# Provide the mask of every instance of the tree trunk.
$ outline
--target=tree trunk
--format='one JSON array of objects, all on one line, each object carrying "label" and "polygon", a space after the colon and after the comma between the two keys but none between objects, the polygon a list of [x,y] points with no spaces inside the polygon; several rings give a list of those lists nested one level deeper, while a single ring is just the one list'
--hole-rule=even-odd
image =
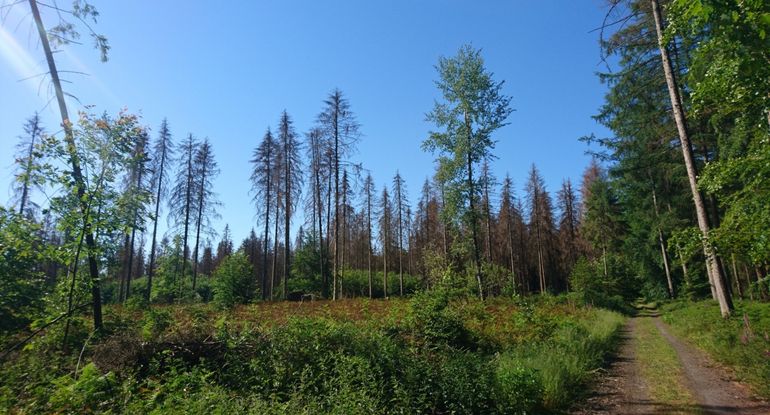
[{"label": "tree trunk", "polygon": [[402,204],[402,195],[400,182],[397,186],[397,195],[396,195],[398,202],[398,249],[399,277],[399,293],[403,298],[403,266],[402,262],[403,244],[403,237]]},{"label": "tree trunk", "polygon": [[471,215],[471,226],[474,254],[474,261],[476,269],[476,277],[478,285],[480,300],[484,299],[483,285],[480,255],[477,234],[477,217],[475,209],[474,196],[473,165],[471,152],[472,146],[471,121],[467,111],[465,114],[465,124],[467,132],[467,141],[468,145],[467,164],[468,173],[467,182],[469,190],[469,208]]},{"label": "tree trunk", "polygon": [[266,192],[266,201],[263,248],[263,263],[261,287],[261,293],[263,301],[268,299],[268,277],[267,273],[268,267],[269,237],[270,207],[271,209],[270,196],[270,188],[271,190],[270,177],[271,173],[269,163],[270,165],[270,150],[268,149]]},{"label": "tree trunk", "polygon": [[732,301],[726,291],[724,277],[719,266],[714,249],[708,242],[710,228],[707,214],[703,199],[697,187],[697,173],[693,158],[692,145],[687,131],[685,115],[682,106],[680,94],[674,75],[672,65],[669,58],[664,39],[663,29],[660,6],[658,0],[651,0],[660,53],[673,112],[681,145],[696,212],[699,227],[703,236],[704,252],[712,283],[714,287],[722,316],[728,318],[733,308]]},{"label": "tree trunk", "polygon": [[322,220],[323,214],[321,202],[320,166],[316,166],[315,177],[316,188],[315,193],[318,205],[317,207],[318,211],[318,232],[319,266],[322,283],[322,295],[325,299],[328,295],[327,290],[327,273],[325,269],[323,231]]},{"label": "tree trunk", "polygon": [[291,207],[291,192],[290,175],[292,167],[289,158],[288,137],[284,137],[284,186],[285,190],[284,195],[284,223],[285,227],[284,232],[284,271],[282,289],[282,299],[287,299],[288,286],[288,280],[290,276],[290,229]]},{"label": "tree trunk", "polygon": [[[196,235],[194,251],[192,289],[193,293],[195,292],[197,280],[198,268],[198,260],[200,236],[205,200],[205,178],[206,166],[201,166],[201,175],[200,182],[198,206],[198,216],[196,226]],[[204,159],[203,162],[205,163],[208,161]]]},{"label": "tree trunk", "polygon": [[338,119],[339,115],[337,110],[335,107],[334,118],[334,183],[335,190],[334,195],[335,226],[334,235],[334,257],[333,278],[334,286],[332,298],[333,300],[337,300],[337,277],[339,270],[339,244],[340,240],[339,233],[340,224],[339,209],[339,200],[340,196],[339,189],[339,140]]},{"label": "tree trunk", "polygon": [[373,285],[372,262],[372,234],[371,211],[371,195],[370,191],[367,191],[367,211],[368,233],[368,277],[369,299],[373,298]]},{"label": "tree trunk", "polygon": [[[668,287],[669,297],[673,299],[675,295],[674,290],[670,269],[668,256],[664,239],[662,230],[659,224],[657,228],[659,246],[660,246],[664,267]],[[654,182],[652,182],[652,195],[655,217],[659,219],[659,210],[657,202],[657,198],[655,189]]]},{"label": "tree trunk", "polygon": [[61,83],[45,29],[39,12],[36,0],[29,0],[31,10],[44,51],[51,78],[54,88],[59,108],[72,170],[72,176],[77,196],[80,202],[80,208],[86,239],[87,254],[91,284],[94,331],[100,331],[103,326],[98,264],[96,256],[96,245],[92,231],[92,223],[88,213],[88,203],[84,198],[86,190],[71,124],[68,113]]},{"label": "tree trunk", "polygon": [[731,256],[731,261],[733,277],[734,277],[736,286],[736,290],[741,299],[745,298],[744,297],[739,276],[737,269],[735,254],[733,253]]},{"label": "tree trunk", "polygon": [[270,284],[270,299],[274,300],[275,291],[274,291],[277,274],[277,268],[278,246],[278,236],[279,226],[278,228],[279,202],[280,198],[276,196],[276,219],[274,225],[274,246],[272,262],[272,270]]},{"label": "tree trunk", "polygon": [[[193,149],[191,145],[188,153],[187,172],[187,183],[185,197],[185,215],[182,248],[182,264],[180,282],[180,301],[183,294],[186,264],[188,251],[187,241],[188,242],[189,231],[190,213],[192,201],[192,186],[193,180],[192,159]],[[192,142],[191,137],[189,142]]]},{"label": "tree trunk", "polygon": [[153,222],[153,233],[150,256],[150,263],[148,272],[146,300],[149,304],[151,298],[152,280],[154,275],[155,265],[156,242],[157,232],[157,227],[160,203],[162,192],[163,175],[165,167],[166,156],[165,143],[164,144],[164,150],[161,155],[160,172],[159,170],[158,186],[156,194],[156,199],[155,214]]}]

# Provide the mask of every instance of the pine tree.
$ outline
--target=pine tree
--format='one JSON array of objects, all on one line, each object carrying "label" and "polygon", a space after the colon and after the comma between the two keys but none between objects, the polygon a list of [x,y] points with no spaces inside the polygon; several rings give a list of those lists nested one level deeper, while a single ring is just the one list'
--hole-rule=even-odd
[{"label": "pine tree", "polygon": [[287,299],[287,287],[290,276],[291,255],[290,230],[291,218],[300,195],[302,183],[300,148],[300,144],[291,119],[285,110],[279,120],[278,143],[281,153],[280,163],[276,172],[283,179],[284,240],[284,268],[282,290],[282,298]]},{"label": "pine tree", "polygon": [[181,246],[180,271],[178,284],[182,288],[189,253],[188,242],[190,228],[193,224],[194,203],[195,189],[195,167],[194,160],[199,144],[194,138],[191,133],[181,145],[179,149],[178,169],[175,181],[169,200],[170,220],[176,229],[181,228],[182,232]]},{"label": "pine tree", "polygon": [[405,187],[405,183],[398,171],[394,177],[392,190],[395,206],[396,222],[398,258],[399,276],[399,295],[404,296],[403,288],[404,284],[403,277],[403,252],[404,230],[409,228],[405,226],[406,214],[405,210],[409,203]]},{"label": "pine tree", "polygon": [[[340,166],[346,163],[344,158],[353,150],[360,136],[360,127],[350,109],[350,104],[339,89],[335,89],[324,102],[324,108],[318,116],[318,125],[324,135],[329,146],[330,167],[333,172],[333,179],[330,175],[330,184],[333,180],[334,196],[334,244],[333,279],[337,277],[339,272],[340,246],[340,185]],[[331,297],[336,300],[336,286]],[[331,222],[327,217],[327,223]]]},{"label": "pine tree", "polygon": [[218,165],[214,157],[213,150],[207,137],[198,147],[195,154],[194,163],[194,178],[193,189],[194,193],[193,198],[195,215],[194,222],[196,229],[195,242],[193,252],[193,269],[192,290],[195,291],[198,273],[199,243],[200,245],[201,232],[208,234],[212,233],[210,223],[210,219],[218,216],[216,209],[219,203],[213,190],[213,181],[219,173]]},{"label": "pine tree", "polygon": [[174,156],[174,147],[167,120],[164,118],[161,124],[158,136],[153,147],[150,167],[152,174],[150,180],[149,188],[155,193],[154,198],[155,206],[154,215],[152,216],[153,224],[153,229],[148,272],[146,295],[146,301],[150,302],[152,286],[152,281],[155,271],[157,228],[162,200],[168,196],[169,179],[168,178],[169,174],[168,170],[169,162]]},{"label": "pine tree", "polygon": [[40,142],[45,133],[40,120],[39,116],[36,112],[33,116],[28,119],[24,126],[25,135],[20,137],[20,141],[17,145],[17,156],[15,162],[15,181],[13,189],[14,194],[18,202],[18,213],[23,216],[32,217],[34,213],[35,204],[31,201],[31,195],[32,189],[40,179],[38,177],[36,160],[40,157],[40,153],[35,148]]},{"label": "pine tree", "polygon": [[271,207],[277,195],[273,192],[276,161],[276,143],[269,128],[268,128],[259,146],[255,149],[251,160],[252,166],[251,180],[253,197],[257,211],[264,214],[264,227],[261,287],[262,299],[266,301],[268,294],[268,265],[269,229],[271,217]]}]

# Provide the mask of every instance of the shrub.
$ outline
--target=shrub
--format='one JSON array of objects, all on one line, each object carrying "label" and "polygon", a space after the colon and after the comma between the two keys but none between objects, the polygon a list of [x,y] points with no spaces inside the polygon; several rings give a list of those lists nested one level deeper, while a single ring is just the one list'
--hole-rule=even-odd
[{"label": "shrub", "polygon": [[156,307],[150,307],[144,315],[141,332],[142,332],[142,336],[146,341],[155,340],[170,326],[173,321],[171,314],[168,310]]},{"label": "shrub", "polygon": [[116,403],[114,397],[116,393],[116,379],[113,373],[102,374],[92,362],[83,367],[79,377],[75,379],[68,375],[61,377],[54,382],[56,387],[49,402],[51,412],[77,413],[107,411]]},{"label": "shrub", "polygon": [[214,301],[217,306],[221,308],[230,308],[237,304],[244,304],[249,302],[256,297],[256,281],[252,267],[248,260],[247,256],[241,252],[236,252],[224,259],[214,274]]}]

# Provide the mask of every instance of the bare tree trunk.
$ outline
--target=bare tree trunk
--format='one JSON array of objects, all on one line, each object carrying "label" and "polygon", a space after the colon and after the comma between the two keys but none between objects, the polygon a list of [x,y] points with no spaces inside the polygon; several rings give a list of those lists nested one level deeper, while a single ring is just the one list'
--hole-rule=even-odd
[{"label": "bare tree trunk", "polygon": [[[327,181],[327,195],[326,224],[327,224],[326,231],[326,251],[327,255],[331,255],[331,239],[332,241],[331,228],[332,193],[332,175],[330,170]],[[328,280],[328,271],[324,276],[324,284],[322,288],[323,292],[325,293],[324,298],[328,298],[329,281]],[[336,280],[335,269],[333,269],[332,283],[336,285]],[[333,164],[333,154],[329,152],[329,161],[331,167]],[[327,262],[327,272],[328,270],[328,260]],[[334,285],[331,287],[334,288]]]},{"label": "bare tree trunk", "polygon": [[732,301],[726,291],[724,277],[719,266],[714,249],[708,242],[710,228],[707,214],[703,199],[697,187],[697,173],[693,158],[693,152],[686,126],[686,121],[679,90],[675,80],[672,66],[664,40],[663,27],[660,6],[658,0],[651,0],[657,35],[659,48],[669,94],[687,171],[699,226],[703,237],[704,245],[704,252],[710,276],[711,282],[714,287],[720,307],[721,314],[725,318],[729,316],[733,308]]},{"label": "bare tree trunk", "polygon": [[741,299],[745,298],[744,297],[744,294],[742,290],[741,284],[739,276],[737,269],[735,254],[733,253],[731,257],[732,272],[734,277],[736,286],[736,290]]},{"label": "bare tree trunk", "polygon": [[291,190],[290,176],[292,168],[289,156],[288,139],[285,139],[284,144],[284,202],[284,226],[285,224],[284,233],[284,271],[282,289],[282,299],[287,299],[288,287],[288,280],[290,276],[290,256],[291,252],[290,239],[291,198],[292,188]]},{"label": "bare tree trunk", "polygon": [[334,118],[334,171],[335,181],[334,185],[335,189],[334,198],[335,223],[334,238],[334,258],[333,277],[334,283],[333,300],[337,300],[337,283],[339,268],[339,244],[340,240],[339,231],[340,227],[339,204],[340,195],[339,188],[339,141],[338,120],[339,114],[335,109]]},{"label": "bare tree trunk", "polygon": [[[661,251],[668,288],[669,293],[669,297],[673,299],[675,295],[674,290],[670,269],[668,256],[664,239],[662,230],[659,224],[657,230],[659,243]],[[654,211],[656,218],[659,218],[659,211],[654,183],[652,181],[652,195]]]},{"label": "bare tree trunk", "polygon": [[29,0],[31,10],[44,51],[51,78],[54,88],[59,108],[72,170],[72,176],[77,196],[80,202],[80,208],[84,226],[91,286],[94,331],[100,331],[103,326],[98,264],[96,256],[96,245],[92,231],[92,222],[88,212],[88,203],[85,199],[85,186],[71,123],[68,113],[58,72],[48,40],[48,36],[41,18],[36,0]]},{"label": "bare tree trunk", "polygon": [[402,195],[401,186],[399,182],[397,185],[397,192],[396,196],[398,203],[398,252],[399,276],[399,293],[403,298],[403,265],[402,261],[403,245],[403,236],[402,199]]},{"label": "bare tree trunk", "polygon": [[[201,172],[202,176],[200,179],[200,184],[198,206],[198,216],[196,226],[196,235],[194,251],[192,289],[194,294],[196,288],[198,269],[198,261],[200,236],[205,200],[205,178],[206,167],[201,165]],[[204,163],[208,162],[204,159]]]},{"label": "bare tree trunk", "polygon": [[389,237],[387,229],[384,232],[385,236],[383,246],[383,286],[384,292],[383,297],[387,299],[388,297],[388,249],[387,249]]},{"label": "bare tree trunk", "polygon": [[162,191],[163,175],[165,167],[166,157],[166,152],[162,151],[161,158],[157,192],[156,193],[155,214],[153,222],[153,234],[151,246],[150,259],[148,274],[146,296],[146,300],[149,304],[151,298],[152,280],[154,275],[155,265],[156,243],[157,231],[157,227]]},{"label": "bare tree trunk", "polygon": [[318,205],[318,233],[319,263],[320,261],[319,268],[321,273],[322,287],[322,295],[325,299],[328,295],[327,290],[327,274],[325,269],[323,231],[322,221],[323,213],[321,204],[320,175],[320,167],[316,166],[315,179],[316,187],[315,192]]},{"label": "bare tree trunk", "polygon": [[372,230],[371,207],[371,192],[367,190],[367,206],[368,238],[368,279],[369,299],[373,298],[373,285],[372,262]]},{"label": "bare tree trunk", "polygon": [[279,204],[280,197],[276,196],[276,211],[274,229],[274,246],[272,262],[272,272],[270,284],[270,299],[274,300],[275,291],[274,291],[277,274],[278,243],[278,226]]},{"label": "bare tree trunk", "polygon": [[508,239],[510,262],[511,280],[513,293],[516,294],[517,293],[516,280],[515,261],[514,252],[513,231],[511,209],[509,208],[506,216],[507,216],[506,222]]},{"label": "bare tree trunk", "polygon": [[271,187],[270,178],[271,180],[271,154],[272,146],[267,146],[266,177],[266,188],[265,211],[264,236],[263,247],[263,263],[261,287],[262,300],[268,300],[268,291],[269,289],[270,299],[272,299],[272,284],[268,284],[268,270],[269,234],[270,213],[271,205],[270,195]]}]

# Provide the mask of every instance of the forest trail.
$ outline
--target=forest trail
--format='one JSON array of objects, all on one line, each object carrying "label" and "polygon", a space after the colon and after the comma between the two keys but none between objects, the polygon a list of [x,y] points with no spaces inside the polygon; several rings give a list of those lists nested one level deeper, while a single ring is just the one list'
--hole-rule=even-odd
[{"label": "forest trail", "polygon": [[746,385],[739,383],[729,371],[714,362],[701,351],[673,335],[654,310],[643,310],[638,316],[631,319],[621,333],[618,352],[591,391],[587,399],[570,413],[575,414],[704,414],[712,415],[737,414],[755,415],[770,414],[770,403],[756,399]]}]

